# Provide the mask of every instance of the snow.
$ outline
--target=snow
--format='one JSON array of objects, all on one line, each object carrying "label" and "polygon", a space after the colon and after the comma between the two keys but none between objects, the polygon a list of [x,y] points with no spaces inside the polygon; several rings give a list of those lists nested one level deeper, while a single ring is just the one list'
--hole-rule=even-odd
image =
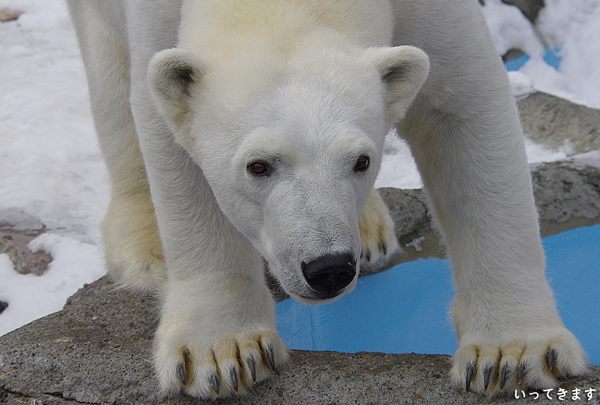
[{"label": "snow", "polygon": [[[535,28],[516,11],[516,7],[503,4],[500,0],[485,0],[484,14],[488,22],[497,51],[502,55],[510,48],[520,48],[529,55],[530,59],[520,71],[531,78],[535,89],[556,95],[593,108],[600,108],[600,0],[545,0],[546,7],[541,10]],[[560,48],[561,65],[558,71],[547,64],[543,59],[547,48]]]},{"label": "snow", "polygon": [[[90,111],[85,75],[73,29],[64,2],[41,0],[11,0],[11,9],[24,11],[18,20],[0,24],[0,205],[0,211],[15,208],[41,220],[48,232],[32,241],[30,247],[51,253],[53,260],[43,276],[22,275],[15,272],[7,255],[0,255],[0,300],[10,305],[0,316],[0,335],[62,308],[67,298],[85,283],[94,281],[105,273],[102,244],[98,226],[108,207],[109,186],[107,172],[99,151]],[[511,48],[521,48],[531,56],[520,71],[509,74],[515,95],[520,96],[537,89],[600,109],[600,0],[546,0],[547,7],[541,12],[538,25],[534,27],[512,6],[505,5],[498,0],[486,0],[484,11],[497,49],[500,54]],[[418,188],[422,186],[418,173],[405,143],[388,136],[383,165],[376,187]],[[530,162],[558,160],[570,156],[568,145],[556,152],[527,141],[527,149]],[[544,49],[560,47],[561,66],[557,70],[543,62]],[[586,159],[598,162],[598,154],[587,154]]]},{"label": "snow", "polygon": [[533,56],[542,56],[545,48],[543,44],[539,41],[538,36],[533,26],[523,15],[517,7],[507,5],[498,0],[485,0],[485,5],[482,9],[492,35],[497,50],[500,55],[504,55],[509,49],[514,48],[523,50],[527,54]]},{"label": "snow", "polygon": [[48,314],[60,310],[68,298],[86,283],[92,282],[105,274],[102,245],[98,227],[107,208],[110,189],[105,165],[100,154],[93,127],[84,70],[73,29],[65,5],[61,2],[12,0],[11,7],[24,12],[17,21],[0,23],[0,70],[2,77],[0,84],[0,211],[15,208],[41,220],[49,232],[34,240],[29,247],[33,250],[41,249],[51,254],[53,259],[43,276],[22,275],[14,271],[7,255],[0,255],[0,300],[9,304],[6,310],[0,314],[0,335]]}]

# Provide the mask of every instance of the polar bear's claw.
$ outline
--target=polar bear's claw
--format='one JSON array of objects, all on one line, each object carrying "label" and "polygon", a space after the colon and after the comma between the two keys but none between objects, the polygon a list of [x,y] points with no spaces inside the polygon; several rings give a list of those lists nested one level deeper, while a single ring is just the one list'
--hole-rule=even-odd
[{"label": "polar bear's claw", "polygon": [[527,363],[521,363],[519,366],[517,374],[517,385],[522,385],[523,382],[528,371],[528,367]]},{"label": "polar bear's claw", "polygon": [[584,374],[587,369],[587,363],[584,352],[575,337],[565,329],[549,334],[549,338],[545,339],[539,337],[528,340],[517,339],[509,340],[502,344],[490,341],[479,344],[466,345],[459,348],[454,356],[451,377],[454,383],[465,388],[466,392],[472,391],[493,395],[505,390],[532,388],[537,389],[554,388],[557,384],[557,378]]},{"label": "polar bear's claw", "polygon": [[268,343],[264,349],[264,353],[267,360],[267,364],[268,364],[272,372],[276,372],[276,367],[274,353],[272,345],[269,344]]},{"label": "polar bear's claw", "polygon": [[500,376],[499,389],[503,391],[506,384],[507,379],[511,371],[510,367],[507,362],[502,368],[501,374]]},{"label": "polar bear's claw", "polygon": [[184,365],[181,363],[179,363],[176,368],[176,373],[178,378],[184,386],[186,385],[187,381],[187,379]]},{"label": "polar bear's claw", "polygon": [[490,380],[492,372],[494,368],[492,366],[488,365],[485,369],[483,375],[484,373],[484,391],[486,391],[487,392],[489,385]]},{"label": "polar bear's claw", "polygon": [[252,382],[255,383],[257,382],[256,367],[256,363],[254,359],[255,358],[249,358],[247,361],[248,368],[250,372],[252,378]]},{"label": "polar bear's claw", "polygon": [[[205,399],[220,398],[246,393],[253,385],[270,377],[290,358],[287,349],[275,332],[266,330],[256,332],[241,331],[233,336],[217,338],[212,344],[206,345],[199,341],[193,341],[175,351],[169,349],[167,341],[157,342],[155,349],[155,366],[163,393],[174,394],[182,391],[192,396]],[[176,354],[175,359],[169,354]]]},{"label": "polar bear's claw", "polygon": [[219,380],[218,375],[214,374],[212,374],[209,378],[209,383],[210,387],[213,391],[216,396],[220,395],[219,394]]},{"label": "polar bear's claw", "polygon": [[229,369],[230,375],[230,377],[232,385],[233,390],[236,395],[239,391],[239,381],[238,374],[237,370],[233,367]]},{"label": "polar bear's claw", "polygon": [[387,245],[384,240],[380,240],[379,243],[379,248],[383,255],[386,256],[387,256]]},{"label": "polar bear's claw", "polygon": [[466,385],[465,383],[466,392],[468,393],[470,389],[472,378],[475,373],[475,364],[476,363],[472,362],[467,365],[466,370]]},{"label": "polar bear's claw", "polygon": [[555,364],[556,366],[557,357],[558,357],[557,353],[555,349],[552,349],[548,352],[547,361],[548,368],[552,373],[554,369]]}]

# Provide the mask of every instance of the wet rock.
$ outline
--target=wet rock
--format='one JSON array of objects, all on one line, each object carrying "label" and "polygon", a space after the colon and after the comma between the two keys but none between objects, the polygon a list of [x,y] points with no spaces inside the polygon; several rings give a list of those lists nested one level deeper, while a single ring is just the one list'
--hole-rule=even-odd
[{"label": "wet rock", "polygon": [[25,232],[13,231],[0,231],[0,253],[4,253],[8,255],[12,262],[16,271],[22,274],[27,274],[31,273],[39,276],[46,270],[48,265],[52,259],[50,255],[42,251],[33,252],[28,247],[29,242],[39,236],[35,234],[29,234]]},{"label": "wet rock", "polygon": [[41,234],[45,229],[45,227],[41,221],[17,208],[1,209],[0,212],[0,231],[17,231],[32,234]]}]

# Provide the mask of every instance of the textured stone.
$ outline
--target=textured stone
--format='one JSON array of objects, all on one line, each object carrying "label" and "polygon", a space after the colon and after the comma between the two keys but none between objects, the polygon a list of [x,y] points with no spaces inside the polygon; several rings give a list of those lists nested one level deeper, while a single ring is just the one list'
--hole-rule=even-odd
[{"label": "textured stone", "polygon": [[535,142],[556,149],[563,147],[567,139],[573,149],[572,154],[600,150],[600,110],[593,109],[544,93],[536,92],[517,102],[525,135]]},{"label": "textured stone", "polygon": [[[523,14],[530,22],[534,23],[538,15],[541,10],[545,5],[544,0],[502,0],[502,2],[509,5],[513,5],[519,8]],[[479,0],[480,5],[485,5],[485,0]]]},{"label": "textured stone", "polygon": [[14,10],[10,9],[4,9],[0,10],[0,22],[7,22],[17,20],[18,18],[22,13],[19,11]]},{"label": "textured stone", "polygon": [[541,10],[545,5],[544,0],[502,0],[502,2],[509,5],[513,5],[520,9],[523,14],[531,23],[535,23],[538,15]]},{"label": "textured stone", "polygon": [[541,230],[543,237],[577,227],[600,223],[600,169],[590,166],[580,167],[576,162],[554,162],[540,165],[532,172],[533,186],[541,222]]},{"label": "textured stone", "polygon": [[[532,179],[535,198],[540,217],[542,236],[547,236],[580,226],[586,226],[600,223],[600,169],[593,166],[582,165],[575,160],[571,161],[537,164],[532,166]],[[388,206],[396,227],[396,233],[404,252],[393,257],[387,267],[400,263],[426,257],[445,257],[445,250],[442,239],[431,220],[425,195],[421,190],[403,190],[388,188],[380,190],[382,197]]]},{"label": "textured stone", "polygon": [[[176,404],[200,404],[204,402],[185,396],[162,398],[158,396],[150,360],[151,340],[157,321],[156,301],[148,295],[116,289],[104,278],[85,287],[72,298],[62,311],[45,317],[0,338],[0,404],[3,397],[6,402],[49,405],[78,404],[121,404],[125,405]],[[220,404],[320,404],[475,404],[484,402],[491,404],[514,404],[514,393],[490,401],[477,394],[466,394],[450,385],[447,377],[450,357],[438,355],[314,352],[294,351],[289,365],[270,380],[260,384],[246,397],[221,401]],[[592,366],[588,376],[565,380],[561,385],[566,390],[596,388],[593,403],[600,403],[600,367]],[[518,403],[540,403],[531,397]]]},{"label": "textured stone", "polygon": [[28,247],[29,242],[41,234],[45,231],[45,226],[38,219],[26,214],[22,211],[15,208],[0,210],[0,254],[7,254],[12,262],[16,271],[22,274],[32,273],[40,276],[46,269],[48,264],[52,259],[50,255],[42,251],[32,252]]}]

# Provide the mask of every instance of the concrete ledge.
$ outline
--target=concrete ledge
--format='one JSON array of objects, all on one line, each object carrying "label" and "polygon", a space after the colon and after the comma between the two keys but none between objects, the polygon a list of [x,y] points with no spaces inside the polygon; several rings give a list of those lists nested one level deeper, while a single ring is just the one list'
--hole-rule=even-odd
[{"label": "concrete ledge", "polygon": [[[197,404],[204,403],[186,396],[162,398],[157,396],[157,385],[152,374],[151,360],[151,339],[157,323],[155,299],[148,295],[115,289],[105,277],[82,289],[70,299],[63,311],[45,317],[0,338],[0,403],[49,405],[68,404]],[[216,402],[222,404],[431,404],[515,404],[514,393],[490,400],[477,394],[466,394],[450,385],[447,378],[450,357],[435,355],[363,353],[351,354],[328,352],[294,351],[289,365],[272,379],[259,385],[246,397]],[[600,403],[600,366],[592,366],[588,376],[564,380],[561,386],[571,394],[573,389],[596,389],[594,400],[584,403]],[[517,403],[568,403],[573,401],[553,401],[531,397]],[[556,398],[557,390],[551,394]]]}]

